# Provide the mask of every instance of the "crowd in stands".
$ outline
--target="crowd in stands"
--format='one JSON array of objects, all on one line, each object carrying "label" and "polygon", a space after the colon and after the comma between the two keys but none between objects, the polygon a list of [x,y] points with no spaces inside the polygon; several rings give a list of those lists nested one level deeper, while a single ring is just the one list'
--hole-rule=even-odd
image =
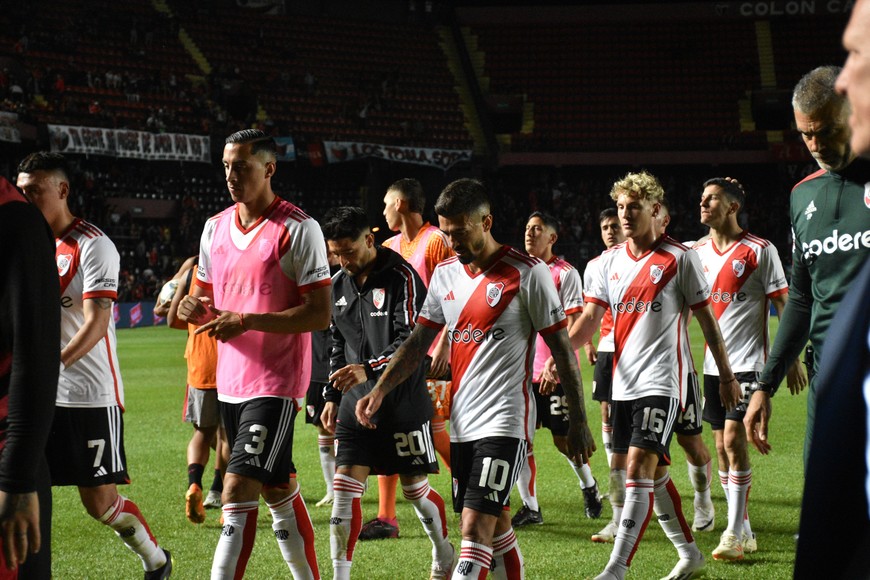
[{"label": "crowd in stands", "polygon": [[[115,242],[121,254],[122,269],[119,301],[153,300],[164,282],[170,278],[186,258],[197,253],[204,221],[230,204],[220,167],[200,164],[167,164],[159,166],[131,160],[116,160],[73,158],[77,170],[72,183],[73,195],[70,204],[74,213],[102,228]],[[613,182],[629,169],[623,167],[601,168],[505,168],[486,178],[493,190],[495,221],[498,237],[517,248],[523,248],[523,230],[527,216],[535,209],[553,214],[560,220],[561,229],[556,251],[579,269],[602,250],[597,217],[601,210],[614,204],[608,195]],[[663,180],[673,221],[667,232],[680,241],[696,240],[707,234],[700,222],[698,205],[703,180],[726,173],[742,180],[748,192],[744,226],[774,241],[787,268],[790,261],[790,238],[785,220],[788,192],[793,182],[791,176],[779,176],[768,167],[717,168],[693,166],[647,168]],[[369,215],[380,215],[384,191],[370,191],[353,186],[353,178],[333,179],[331,184],[316,185],[323,180],[306,178],[305,172],[282,164],[275,181],[275,190],[319,220],[332,205],[368,205]],[[118,206],[117,201],[124,198],[172,202],[161,216],[143,217]],[[425,218],[438,224],[431,208],[439,191],[431,190]],[[379,238],[382,242],[389,234],[380,222]]]}]

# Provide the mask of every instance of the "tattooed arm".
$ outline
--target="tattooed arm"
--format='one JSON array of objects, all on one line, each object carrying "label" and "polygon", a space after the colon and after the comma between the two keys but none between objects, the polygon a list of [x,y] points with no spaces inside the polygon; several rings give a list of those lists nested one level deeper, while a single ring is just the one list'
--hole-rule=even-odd
[{"label": "tattooed arm", "polygon": [[380,407],[384,397],[416,370],[422,362],[431,344],[439,334],[439,330],[422,324],[417,324],[409,337],[394,353],[390,362],[371,392],[357,402],[356,411],[356,416],[361,425],[370,428],[376,428],[370,419]]},{"label": "tattooed arm", "polygon": [[83,305],[85,322],[61,352],[61,361],[65,367],[71,366],[90,351],[96,344],[106,336],[110,319],[112,315],[113,300],[105,297],[84,299]]}]

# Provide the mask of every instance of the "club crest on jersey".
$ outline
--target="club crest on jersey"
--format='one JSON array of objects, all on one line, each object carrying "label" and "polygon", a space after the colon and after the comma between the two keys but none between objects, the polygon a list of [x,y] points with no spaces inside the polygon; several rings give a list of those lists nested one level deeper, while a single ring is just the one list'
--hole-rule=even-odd
[{"label": "club crest on jersey", "polygon": [[665,270],[665,266],[661,264],[654,264],[650,266],[650,279],[653,284],[658,284],[663,276]]},{"label": "club crest on jersey", "polygon": [[58,275],[62,277],[67,274],[71,265],[72,259],[72,254],[61,254],[56,257],[57,263]]},{"label": "club crest on jersey", "polygon": [[732,262],[732,269],[735,276],[741,278],[745,270],[745,260],[739,259],[733,259]]},{"label": "club crest on jersey", "polygon": [[489,306],[493,308],[500,302],[505,285],[503,282],[492,282],[487,284],[486,293],[486,300]]},{"label": "club crest on jersey", "polygon": [[260,239],[258,249],[258,254],[261,261],[266,261],[272,255],[275,243],[275,240],[269,239]]},{"label": "club crest on jersey", "polygon": [[865,184],[864,197],[864,201],[865,205],[869,210],[870,208],[870,183],[866,183],[868,184]]},{"label": "club crest on jersey", "polygon": [[384,304],[385,296],[385,288],[377,288],[373,290],[373,301],[374,305],[377,309],[381,309]]}]

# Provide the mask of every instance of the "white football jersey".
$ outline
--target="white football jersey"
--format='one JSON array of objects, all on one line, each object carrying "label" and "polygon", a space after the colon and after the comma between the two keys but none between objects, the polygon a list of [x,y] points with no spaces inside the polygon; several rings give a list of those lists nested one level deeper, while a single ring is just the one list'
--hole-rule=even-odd
[{"label": "white football jersey", "polygon": [[[712,308],[717,319],[723,336],[731,367],[734,372],[760,372],[765,364],[769,347],[768,322],[771,299],[788,292],[788,286],[776,248],[768,241],[744,231],[741,238],[721,253],[710,238],[703,239],[695,244],[694,248],[700,256],[706,278],[711,287]],[[720,374],[709,349],[705,348],[704,374],[715,375]]]},{"label": "white football jersey", "polygon": [[475,275],[454,256],[436,266],[418,322],[438,330],[447,325],[451,345],[452,393],[450,438],[454,443],[501,436],[532,441],[535,420],[534,403],[531,387],[536,333],[547,334],[567,326],[564,310],[547,266],[541,261],[504,246],[492,265],[485,271]]},{"label": "white football jersey", "polygon": [[613,335],[615,343],[612,394],[613,400],[633,400],[647,396],[678,397],[684,403],[686,390],[685,381],[692,363],[686,359],[685,348],[689,308],[696,309],[709,303],[709,290],[697,253],[666,235],[655,246],[639,257],[632,256],[626,241],[602,253],[599,266],[594,271],[585,295],[586,301],[612,310],[614,321]]},{"label": "white football jersey", "polygon": [[[596,350],[599,352],[614,352],[615,348],[614,339],[612,331],[613,327],[613,318],[611,309],[608,306],[601,321],[598,344]],[[588,289],[595,274],[595,269],[600,263],[600,255],[587,262],[583,277],[583,287]]]},{"label": "white football jersey", "polygon": [[[101,230],[89,223],[77,218],[66,232],[56,239],[56,258],[61,290],[61,348],[65,347],[85,323],[84,300],[95,298],[108,298],[114,301],[117,297],[120,258],[114,244]],[[60,371],[56,405],[64,407],[105,407],[124,404],[124,395],[117,355],[114,317],[110,316],[106,335],[84,356],[69,367]]]},{"label": "white football jersey", "polygon": [[[565,311],[566,316],[582,312],[583,305],[582,292],[582,284],[579,273],[572,265],[565,260],[554,255],[547,265]],[[539,381],[545,364],[551,353],[542,336],[538,335],[536,342],[536,350],[534,364],[534,381]]]}]

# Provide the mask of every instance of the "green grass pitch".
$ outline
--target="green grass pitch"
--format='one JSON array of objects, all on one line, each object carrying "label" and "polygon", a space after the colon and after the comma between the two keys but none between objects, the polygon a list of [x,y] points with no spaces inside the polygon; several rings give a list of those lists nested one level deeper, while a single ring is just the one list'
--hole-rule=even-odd
[{"label": "green grass pitch", "polygon": [[[137,503],[161,545],[171,550],[176,562],[174,579],[208,579],[212,556],[219,536],[218,511],[209,510],[204,525],[189,524],[184,515],[184,495],[187,485],[185,451],[192,427],[181,422],[185,377],[184,347],[185,333],[161,327],[119,331],[119,349],[126,392],[125,435],[128,464],[133,483],[120,491]],[[784,388],[774,400],[773,453],[765,458],[752,451],[754,477],[750,501],[750,517],[758,537],[759,551],[739,563],[716,563],[710,555],[726,522],[726,503],[714,472],[712,492],[717,511],[715,532],[695,535],[707,561],[704,578],[784,579],[792,576],[802,482],[801,454],[805,420],[805,394],[793,398]],[[606,565],[612,546],[591,543],[588,538],[605,524],[611,513],[607,503],[601,520],[586,520],[576,478],[552,444],[549,433],[539,431],[536,441],[539,498],[546,523],[517,531],[529,579],[592,578]],[[56,488],[54,494],[53,541],[53,576],[59,580],[86,578],[105,579],[142,577],[140,562],[109,530],[86,515],[74,488]],[[400,539],[359,543],[354,556],[354,578],[386,580],[428,578],[430,545],[411,508],[399,495]],[[313,519],[321,576],[331,578],[328,522],[331,509],[313,507],[325,490],[317,453],[315,430],[299,418],[296,423],[294,454],[302,490]],[[659,578],[668,573],[676,560],[676,553],[653,520],[634,559],[628,578],[642,579]],[[247,571],[248,578],[264,579],[290,576],[274,542],[268,511],[261,502],[256,543]],[[687,520],[692,521],[691,492],[684,455],[674,440],[672,475],[682,495]],[[600,413],[590,395],[591,368],[583,364],[588,416],[596,441],[600,441]],[[593,471],[605,491],[608,471],[602,449],[592,458]],[[373,518],[377,509],[376,485],[372,478],[370,491],[363,499],[364,519]],[[450,479],[443,473],[430,479],[450,507]],[[458,519],[450,512],[448,522],[451,540],[459,547]],[[694,326],[696,364],[700,365],[701,332]],[[704,437],[713,451],[711,433],[705,425]],[[212,465],[206,468],[205,486],[210,485]],[[511,509],[521,504],[515,491]]]}]

